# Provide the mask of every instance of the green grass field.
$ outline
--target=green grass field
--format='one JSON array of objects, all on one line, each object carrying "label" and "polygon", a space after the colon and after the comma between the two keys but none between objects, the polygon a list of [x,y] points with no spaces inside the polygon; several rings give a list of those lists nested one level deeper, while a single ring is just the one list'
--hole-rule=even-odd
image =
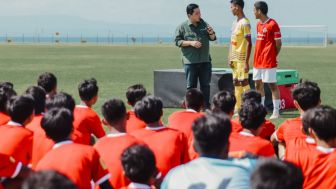
[{"label": "green grass field", "polygon": [[[39,74],[46,71],[54,73],[58,78],[58,90],[67,92],[73,95],[78,103],[77,86],[82,79],[93,77],[97,78],[100,89],[98,102],[94,107],[100,114],[100,107],[104,101],[110,98],[120,98],[125,100],[125,91],[127,87],[133,84],[140,83],[144,84],[149,92],[153,94],[153,71],[159,69],[182,68],[179,49],[173,46],[109,46],[79,45],[0,45],[0,81],[9,81],[13,82],[18,93],[22,93],[28,86],[36,84],[36,80]],[[336,107],[336,82],[334,82],[336,70],[336,46],[332,46],[327,48],[283,48],[279,58],[280,68],[285,69],[298,69],[301,78],[311,80],[317,82],[322,90],[322,103]],[[228,50],[226,47],[214,46],[211,50],[213,61],[213,67],[227,67],[226,59]],[[275,121],[276,125],[280,124],[283,120],[290,117],[297,116],[297,112],[285,112],[279,120]],[[165,109],[163,119],[165,123],[168,115],[177,109]]]}]

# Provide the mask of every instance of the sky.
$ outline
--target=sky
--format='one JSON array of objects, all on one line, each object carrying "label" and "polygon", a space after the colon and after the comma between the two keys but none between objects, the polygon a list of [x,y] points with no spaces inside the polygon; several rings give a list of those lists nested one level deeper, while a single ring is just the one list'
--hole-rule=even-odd
[{"label": "sky", "polygon": [[[119,23],[125,25],[146,25],[150,31],[153,25],[165,25],[167,29],[173,31],[176,26],[187,19],[185,11],[186,5],[190,3],[196,3],[200,5],[203,19],[204,19],[217,30],[224,31],[224,27],[230,27],[234,18],[231,13],[229,0],[196,0],[192,1],[188,0],[0,0],[1,5],[0,10],[0,31],[10,30],[16,23],[14,20],[12,25],[8,24],[15,17],[23,17],[28,18],[32,16],[31,24],[36,28],[43,27],[47,30],[51,26],[45,23],[41,27],[38,23],[34,23],[35,17],[43,17],[47,19],[50,15],[55,16],[62,16],[64,23],[68,22],[66,17],[80,18],[91,22],[108,23]],[[335,22],[336,13],[335,9],[336,5],[336,0],[266,0],[269,6],[269,16],[277,20],[280,25],[327,25],[329,34],[336,34],[336,20]],[[250,18],[252,25],[255,25],[256,21],[253,15],[253,0],[245,0],[245,12],[247,17]],[[7,22],[6,28],[1,29],[2,22]],[[58,27],[70,27],[65,24]],[[125,30],[132,30],[132,28],[125,28]],[[28,26],[27,30],[32,30]]]}]

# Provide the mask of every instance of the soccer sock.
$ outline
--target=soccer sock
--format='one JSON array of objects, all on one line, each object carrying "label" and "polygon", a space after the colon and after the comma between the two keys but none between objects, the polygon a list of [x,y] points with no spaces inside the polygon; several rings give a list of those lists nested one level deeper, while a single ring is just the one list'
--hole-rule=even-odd
[{"label": "soccer sock", "polygon": [[235,110],[236,112],[239,108],[240,110],[241,104],[241,98],[243,91],[243,87],[241,86],[235,86],[235,93],[236,101]]},{"label": "soccer sock", "polygon": [[280,99],[273,99],[272,102],[273,100],[273,104],[274,110],[273,108],[273,113],[279,113],[280,109],[280,101],[281,103]]},{"label": "soccer sock", "polygon": [[261,103],[264,107],[265,105],[265,96],[262,96],[261,101]]},{"label": "soccer sock", "polygon": [[250,91],[250,86],[248,85],[244,86],[243,87],[243,91],[244,93],[248,91],[249,89]]}]

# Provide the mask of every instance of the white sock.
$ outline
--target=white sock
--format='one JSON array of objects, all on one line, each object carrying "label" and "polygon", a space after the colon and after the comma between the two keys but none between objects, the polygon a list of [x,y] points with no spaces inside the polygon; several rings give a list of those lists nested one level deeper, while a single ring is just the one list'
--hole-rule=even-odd
[{"label": "white sock", "polygon": [[265,105],[265,97],[264,95],[261,99],[261,103],[264,107]]},{"label": "white sock", "polygon": [[274,106],[273,112],[275,113],[279,113],[280,107],[280,103],[281,103],[280,99],[274,99],[272,100],[273,102],[273,108]]}]

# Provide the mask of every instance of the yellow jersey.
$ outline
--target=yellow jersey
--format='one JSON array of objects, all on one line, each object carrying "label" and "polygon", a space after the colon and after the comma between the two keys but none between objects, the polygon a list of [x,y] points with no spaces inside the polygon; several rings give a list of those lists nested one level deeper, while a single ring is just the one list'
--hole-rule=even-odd
[{"label": "yellow jersey", "polygon": [[247,18],[243,18],[233,23],[232,28],[231,40],[230,49],[230,61],[243,62],[245,62],[247,54],[248,42],[245,37],[251,36],[251,29],[250,22]]}]

